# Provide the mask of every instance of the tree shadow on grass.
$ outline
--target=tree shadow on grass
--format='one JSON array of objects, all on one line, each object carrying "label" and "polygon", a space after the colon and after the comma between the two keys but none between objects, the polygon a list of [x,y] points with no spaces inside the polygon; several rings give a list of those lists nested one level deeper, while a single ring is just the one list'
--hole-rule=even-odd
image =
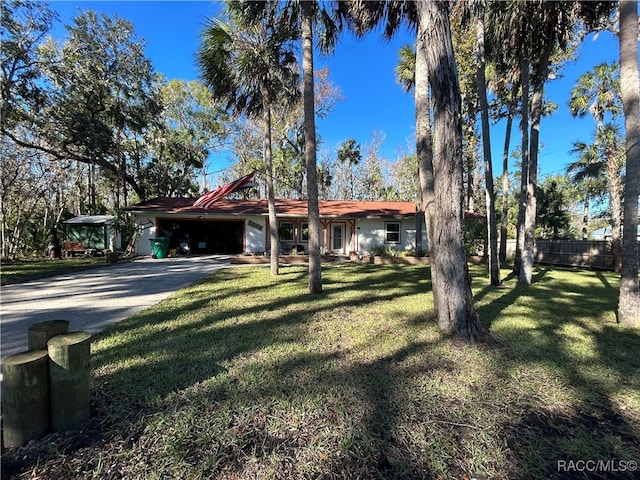
[{"label": "tree shadow on grass", "polygon": [[[424,323],[424,313],[405,314],[383,308],[401,295],[415,295],[420,302],[428,284],[422,269],[346,269],[347,275],[334,278],[327,272],[324,292],[309,302],[304,268],[285,271],[291,285],[263,279],[235,289],[232,276],[224,272],[187,290],[180,300],[170,300],[107,331],[97,339],[94,355],[94,407],[95,437],[83,445],[73,445],[55,437],[43,442],[65,453],[43,453],[48,479],[88,478],[99,469],[99,461],[108,466],[98,478],[133,478],[150,473],[169,479],[189,474],[194,478],[457,478],[481,472],[477,450],[488,447],[484,462],[499,462],[497,467],[488,465],[484,478],[547,478],[556,474],[554,459],[586,454],[621,459],[627,454],[639,454],[631,441],[638,432],[633,418],[624,412],[617,392],[638,388],[638,338],[634,332],[590,321],[593,311],[602,311],[612,300],[611,292],[589,299],[590,285],[578,285],[555,278],[551,269],[532,287],[488,293],[481,311],[504,340],[504,347],[494,350],[456,349],[440,336],[435,325]],[[538,324],[508,324],[512,304],[540,314]],[[556,405],[545,396],[546,386],[564,395]],[[518,378],[519,372],[541,372],[541,382]],[[16,472],[36,468],[37,457],[30,457]],[[575,342],[588,342],[594,355],[582,354]],[[504,470],[507,455],[512,469]]]},{"label": "tree shadow on grass", "polygon": [[[313,303],[303,289],[298,288],[298,293],[282,298],[266,295],[263,303],[242,300],[248,296],[257,296],[286,282],[301,286],[306,278],[305,270],[292,268],[277,280],[271,279],[239,289],[228,285],[232,277],[251,276],[252,272],[225,271],[190,287],[178,298],[173,297],[105,331],[94,339],[97,349],[92,356],[93,382],[92,419],[86,426],[92,433],[80,441],[64,441],[65,435],[55,434],[42,440],[41,445],[56,444],[55,450],[45,453],[48,448],[16,450],[13,455],[3,455],[3,469],[8,475],[28,471],[47,458],[56,458],[58,448],[67,456],[84,449],[97,448],[106,442],[120,443],[126,447],[136,445],[146,430],[141,419],[163,414],[166,398],[222,376],[227,372],[229,363],[237,359],[260,355],[262,351],[297,342],[306,335],[309,319],[320,313],[338,309],[346,310],[363,305],[363,300],[359,294],[341,296],[341,291],[351,292],[356,287],[367,290],[369,281],[384,284],[388,288],[369,296],[368,301],[384,302],[395,299],[394,290],[401,289],[410,295],[421,288],[418,281],[410,289],[405,278],[396,271],[382,276],[379,271],[359,284],[348,282],[328,282],[325,291]],[[226,398],[225,388],[236,388],[228,385],[212,393],[212,401]],[[81,468],[84,474],[100,467],[91,459]],[[117,464],[113,469],[113,478],[117,478]],[[66,471],[60,478],[71,478]]]},{"label": "tree shadow on grass", "polygon": [[[542,368],[550,374],[555,373],[557,381],[573,400],[558,402],[558,406],[545,404],[533,398],[527,401],[530,405],[518,421],[505,427],[509,444],[519,463],[528,467],[528,470],[540,474],[535,478],[587,478],[594,479],[617,478],[637,478],[636,472],[613,470],[612,466],[586,472],[584,462],[597,460],[620,462],[635,460],[640,457],[640,448],[637,441],[640,436],[637,405],[628,410],[623,395],[639,388],[640,362],[629,353],[640,349],[640,337],[634,332],[606,325],[599,331],[584,322],[572,321],[577,327],[592,332],[589,336],[595,344],[591,355],[576,354],[574,340],[560,329],[561,320],[554,325],[552,321],[531,332],[519,331],[521,343],[530,343],[531,347],[524,356],[514,352],[513,364],[538,369]],[[583,462],[582,470],[570,471],[562,466],[569,462]]]},{"label": "tree shadow on grass", "polygon": [[[503,359],[505,369],[519,372],[536,371],[547,377],[548,389],[562,391],[566,397],[550,404],[540,400],[534,392],[523,392],[523,410],[518,419],[505,423],[504,428],[507,441],[514,457],[514,463],[530,473],[526,478],[636,478],[636,472],[613,470],[624,461],[640,459],[640,449],[636,440],[640,437],[640,427],[637,406],[625,405],[629,393],[640,388],[640,359],[633,352],[640,351],[640,336],[638,332],[612,323],[618,292],[601,272],[575,272],[579,279],[564,280],[562,270],[545,270],[548,275],[544,282],[538,281],[524,288],[519,285],[479,307],[480,315],[489,322],[504,342]],[[598,470],[586,471],[584,461],[608,460],[619,463],[606,464]],[[567,461],[582,461],[582,470],[567,471]],[[512,314],[523,319],[518,321],[508,320]],[[511,306],[517,313],[510,313]]]}]

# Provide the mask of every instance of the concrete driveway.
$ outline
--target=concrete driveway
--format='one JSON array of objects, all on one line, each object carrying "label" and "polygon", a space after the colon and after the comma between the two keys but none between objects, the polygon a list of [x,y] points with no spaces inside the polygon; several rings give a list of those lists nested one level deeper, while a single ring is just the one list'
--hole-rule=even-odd
[{"label": "concrete driveway", "polygon": [[190,284],[229,264],[229,256],[194,256],[159,259],[144,258],[133,261],[2,287],[0,298],[0,325],[1,333],[0,356],[4,357],[27,350],[27,330],[30,325],[42,321],[58,319],[69,320],[69,331],[80,330],[95,334],[109,325],[120,321],[162,300],[177,290]]}]

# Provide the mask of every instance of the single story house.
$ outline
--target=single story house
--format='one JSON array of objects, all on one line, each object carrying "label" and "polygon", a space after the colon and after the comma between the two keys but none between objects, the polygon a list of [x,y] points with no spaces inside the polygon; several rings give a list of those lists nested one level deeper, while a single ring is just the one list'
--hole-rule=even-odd
[{"label": "single story house", "polygon": [[[220,199],[207,209],[193,206],[194,199],[160,197],[130,206],[126,210],[133,214],[137,224],[154,224],[151,228],[143,229],[135,250],[138,255],[152,255],[151,239],[168,236],[170,249],[183,250],[190,253],[263,254],[270,250],[267,200]],[[367,254],[376,246],[389,246],[399,250],[415,250],[418,242],[423,249],[427,249],[426,231],[423,225],[421,238],[416,239],[416,204],[411,202],[319,200],[319,208],[322,231],[320,241],[323,252],[348,255],[352,252]],[[281,252],[286,253],[293,251],[300,253],[308,252],[309,233],[308,228],[307,200],[277,199],[276,204]]]}]

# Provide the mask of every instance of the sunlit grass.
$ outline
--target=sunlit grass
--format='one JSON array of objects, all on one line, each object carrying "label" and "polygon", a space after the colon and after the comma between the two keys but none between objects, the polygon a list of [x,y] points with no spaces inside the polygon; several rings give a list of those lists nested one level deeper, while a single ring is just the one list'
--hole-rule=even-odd
[{"label": "sunlit grass", "polygon": [[[489,479],[556,478],[558,459],[640,459],[637,437],[640,432],[640,338],[637,332],[615,324],[616,278],[613,274],[539,268],[533,285],[525,288],[509,277],[501,288],[488,287],[483,266],[472,267],[474,293],[481,318],[501,344],[498,348],[459,347],[440,335],[434,320],[428,268],[421,266],[382,266],[347,264],[324,266],[322,295],[306,295],[306,266],[287,267],[274,279],[266,268],[225,269],[102,333],[92,345],[94,421],[101,425],[100,441],[84,450],[65,451],[63,460],[45,459],[33,472],[45,476],[71,464],[75,478],[85,478],[98,468],[109,468],[121,478],[430,478],[445,479],[469,477]],[[590,472],[590,478],[615,478],[610,472]]]}]

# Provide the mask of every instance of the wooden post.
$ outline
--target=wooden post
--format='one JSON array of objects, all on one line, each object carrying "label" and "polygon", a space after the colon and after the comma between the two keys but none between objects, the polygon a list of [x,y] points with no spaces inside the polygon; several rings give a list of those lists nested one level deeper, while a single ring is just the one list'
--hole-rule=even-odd
[{"label": "wooden post", "polygon": [[53,431],[73,430],[79,427],[83,422],[89,418],[90,410],[90,372],[89,367],[91,334],[85,332],[71,332],[51,338],[48,343],[51,408],[51,425]]},{"label": "wooden post", "polygon": [[49,365],[47,350],[36,350],[12,355],[2,361],[2,401],[3,439],[5,447],[16,447],[24,445],[33,439],[42,438],[49,430]]},{"label": "wooden post", "polygon": [[69,322],[66,320],[49,320],[31,325],[28,329],[28,350],[47,350],[47,343],[50,338],[68,332]]}]

